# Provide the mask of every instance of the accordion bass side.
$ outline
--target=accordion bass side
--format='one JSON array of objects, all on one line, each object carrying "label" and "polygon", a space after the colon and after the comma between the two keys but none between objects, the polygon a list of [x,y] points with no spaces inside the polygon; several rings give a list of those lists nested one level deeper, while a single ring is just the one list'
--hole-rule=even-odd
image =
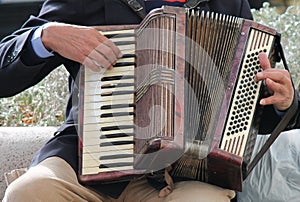
[{"label": "accordion bass side", "polygon": [[247,172],[247,166],[250,162],[262,111],[258,101],[264,93],[262,82],[255,83],[253,79],[256,73],[261,71],[257,55],[263,51],[272,59],[276,54],[275,47],[280,38],[275,30],[248,20],[220,14],[189,10],[182,8],[164,7],[150,13],[140,25],[99,27],[100,31],[114,42],[123,53],[123,58],[119,59],[113,70],[109,70],[102,74],[93,72],[87,68],[82,68],[80,75],[79,137],[79,178],[83,183],[110,182],[129,179],[135,176],[155,172],[172,165],[171,176],[203,181],[236,190],[242,190],[242,182]]}]

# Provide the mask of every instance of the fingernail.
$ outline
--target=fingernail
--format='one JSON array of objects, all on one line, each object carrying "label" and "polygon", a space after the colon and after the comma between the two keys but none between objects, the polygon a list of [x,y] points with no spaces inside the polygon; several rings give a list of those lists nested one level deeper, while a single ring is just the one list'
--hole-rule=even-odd
[{"label": "fingernail", "polygon": [[260,100],[260,105],[265,105],[265,100],[263,99]]}]

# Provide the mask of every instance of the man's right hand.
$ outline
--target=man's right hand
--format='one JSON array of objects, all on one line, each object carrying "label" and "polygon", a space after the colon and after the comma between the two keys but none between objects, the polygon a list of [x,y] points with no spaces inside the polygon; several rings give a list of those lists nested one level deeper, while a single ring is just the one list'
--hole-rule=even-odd
[{"label": "man's right hand", "polygon": [[110,40],[104,36],[95,29],[90,27],[80,26],[67,24],[54,22],[51,22],[46,24],[43,28],[41,39],[46,49],[53,51],[59,54],[64,57],[80,63],[88,67],[94,71],[101,71],[102,68],[111,69],[115,63],[118,58],[122,57],[122,54],[118,47]]}]

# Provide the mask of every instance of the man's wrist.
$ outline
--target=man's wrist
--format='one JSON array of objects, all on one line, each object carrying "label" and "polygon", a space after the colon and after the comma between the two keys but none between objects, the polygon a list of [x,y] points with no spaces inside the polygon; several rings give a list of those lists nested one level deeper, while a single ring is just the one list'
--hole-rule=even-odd
[{"label": "man's wrist", "polygon": [[35,30],[31,39],[31,41],[32,47],[36,55],[41,58],[48,58],[52,56],[54,56],[53,52],[47,50],[43,43],[41,38],[42,36],[43,26],[40,26],[39,28]]},{"label": "man's wrist", "polygon": [[274,109],[275,111],[278,116],[282,118],[285,114],[287,110],[282,111],[275,108]]}]

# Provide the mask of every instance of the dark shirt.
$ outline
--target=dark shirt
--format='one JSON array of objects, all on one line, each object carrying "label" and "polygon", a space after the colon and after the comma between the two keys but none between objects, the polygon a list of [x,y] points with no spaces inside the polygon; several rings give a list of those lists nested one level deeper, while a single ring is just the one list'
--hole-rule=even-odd
[{"label": "dark shirt", "polygon": [[148,13],[153,9],[161,7],[162,5],[175,6],[180,7],[184,5],[185,1],[186,0],[145,0],[145,5],[146,13]]}]

